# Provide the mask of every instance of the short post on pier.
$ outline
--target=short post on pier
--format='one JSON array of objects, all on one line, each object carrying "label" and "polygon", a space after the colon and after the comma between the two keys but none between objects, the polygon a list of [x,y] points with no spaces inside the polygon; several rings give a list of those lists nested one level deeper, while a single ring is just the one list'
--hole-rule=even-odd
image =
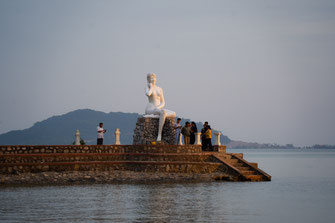
[{"label": "short post on pier", "polygon": [[119,128],[116,128],[116,130],[114,134],[115,134],[115,145],[120,145],[121,144],[120,141],[120,133]]},{"label": "short post on pier", "polygon": [[201,134],[202,133],[198,132],[194,134],[196,134],[196,140],[195,145],[201,145]]},{"label": "short post on pier", "polygon": [[79,130],[76,130],[75,137],[75,145],[81,145],[80,142],[80,134]]},{"label": "short post on pier", "polygon": [[181,134],[180,133],[178,145],[183,145],[183,140],[182,139],[183,135]]},{"label": "short post on pier", "polygon": [[215,137],[215,141],[214,145],[221,145],[220,138],[221,133],[220,132],[217,132],[213,134],[217,137]]}]

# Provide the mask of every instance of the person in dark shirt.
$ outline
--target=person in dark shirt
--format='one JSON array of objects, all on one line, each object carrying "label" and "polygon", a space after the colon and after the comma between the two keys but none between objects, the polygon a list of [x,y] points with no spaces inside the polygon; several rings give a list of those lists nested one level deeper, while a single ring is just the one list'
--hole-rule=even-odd
[{"label": "person in dark shirt", "polygon": [[181,129],[181,133],[183,134],[184,139],[184,143],[185,145],[190,144],[191,127],[191,126],[189,122],[186,122],[184,127]]},{"label": "person in dark shirt", "polygon": [[206,128],[208,124],[207,120],[204,124],[202,129],[201,130],[201,135],[202,147],[202,151],[205,151],[206,149],[206,133],[205,135],[206,131]]},{"label": "person in dark shirt", "polygon": [[191,125],[191,131],[190,140],[190,144],[194,144],[195,142],[195,137],[196,139],[195,134],[198,132],[196,124],[194,123],[196,122],[192,122]]}]

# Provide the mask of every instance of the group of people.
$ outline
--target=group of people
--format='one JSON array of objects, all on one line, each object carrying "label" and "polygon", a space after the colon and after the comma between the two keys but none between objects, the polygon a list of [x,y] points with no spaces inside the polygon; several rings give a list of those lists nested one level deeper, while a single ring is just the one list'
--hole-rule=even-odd
[{"label": "group of people", "polygon": [[[196,138],[196,133],[198,133],[198,130],[195,122],[185,122],[185,124],[182,128],[181,124],[181,120],[179,117],[176,122],[174,127],[176,131],[176,137],[175,144],[179,145],[180,138],[182,134],[183,136],[185,145],[191,144],[195,144]],[[203,126],[201,130],[201,134],[202,150],[205,151],[213,151],[213,149],[211,139],[211,128],[207,121],[206,121]],[[105,133],[107,132],[106,131],[103,127],[103,123],[99,123],[99,125],[97,128],[97,145],[103,145],[104,132]]]},{"label": "group of people", "polygon": [[[182,127],[180,123],[182,119],[178,118],[176,123],[174,127],[176,131],[176,137],[175,144],[179,145],[180,138],[182,134],[183,136],[185,145],[190,144],[194,144],[196,140],[196,133],[198,133],[197,127],[195,122],[185,122],[185,125]],[[213,151],[213,149],[211,139],[211,128],[207,121],[206,121],[201,131],[202,150],[205,151]]]}]

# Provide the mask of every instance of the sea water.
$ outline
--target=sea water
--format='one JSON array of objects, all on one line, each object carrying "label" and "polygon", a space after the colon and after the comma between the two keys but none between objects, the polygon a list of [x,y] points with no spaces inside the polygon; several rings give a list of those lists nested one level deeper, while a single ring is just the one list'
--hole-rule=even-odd
[{"label": "sea water", "polygon": [[70,186],[16,187],[0,187],[0,222],[157,222],[265,222],[293,222],[312,223],[335,222],[335,150],[307,149],[248,149],[238,150],[234,149],[227,152],[242,152],[246,160],[258,163],[260,168],[272,176],[272,182],[225,182],[187,183],[122,184],[113,184]]}]

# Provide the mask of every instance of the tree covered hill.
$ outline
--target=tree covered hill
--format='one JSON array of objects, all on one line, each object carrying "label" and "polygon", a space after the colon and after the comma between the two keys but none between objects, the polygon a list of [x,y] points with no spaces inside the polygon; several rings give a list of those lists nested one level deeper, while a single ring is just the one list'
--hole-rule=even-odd
[{"label": "tree covered hill", "polygon": [[0,135],[0,144],[5,145],[66,145],[71,144],[75,139],[75,134],[76,130],[80,130],[81,138],[88,144],[96,144],[96,129],[99,122],[103,122],[107,132],[105,135],[105,144],[112,144],[114,141],[114,133],[116,128],[120,128],[122,139],[126,142],[132,142],[132,132],[129,130],[134,129],[139,114],[133,113],[129,113],[115,112],[107,113],[86,109],[81,110],[76,110],[60,116],[54,116],[43,121],[35,123],[32,127],[24,130],[13,131]]},{"label": "tree covered hill", "polygon": [[[104,128],[108,130],[104,138],[104,144],[113,144],[115,141],[114,133],[116,128],[119,128],[121,133],[121,144],[132,144],[133,136],[133,131],[136,125],[137,118],[141,116],[140,114],[134,113],[112,112],[108,113],[87,109],[82,109],[80,110],[76,110],[63,115],[55,116],[49,118],[43,121],[35,123],[32,127],[22,130],[11,131],[0,135],[0,145],[68,145],[73,143],[75,139],[75,134],[76,130],[80,130],[81,138],[88,144],[96,144],[96,135],[97,137],[96,129],[99,122],[104,122]],[[230,139],[225,135],[220,141],[224,144],[230,143]],[[202,123],[198,122],[197,125],[199,132],[201,128]],[[191,121],[188,119],[182,119],[182,124],[186,121]]]}]

